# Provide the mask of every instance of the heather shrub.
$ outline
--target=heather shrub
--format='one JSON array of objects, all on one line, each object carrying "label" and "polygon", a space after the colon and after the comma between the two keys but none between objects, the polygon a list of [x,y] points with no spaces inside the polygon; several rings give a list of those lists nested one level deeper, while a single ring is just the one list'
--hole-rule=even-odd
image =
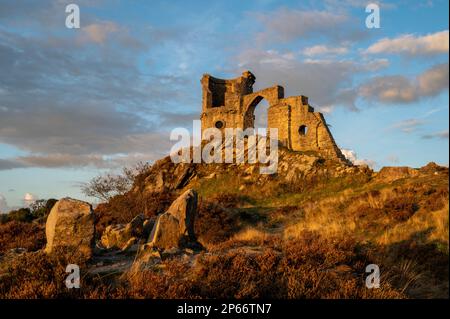
[{"label": "heather shrub", "polygon": [[40,249],[44,247],[46,242],[45,235],[45,229],[43,225],[32,223],[28,223],[15,221],[11,221],[5,224],[0,225],[0,253],[3,253],[11,249],[16,248],[24,248],[30,251],[34,251]]},{"label": "heather shrub", "polygon": [[28,208],[20,208],[20,209],[9,212],[8,216],[8,220],[10,221],[25,222],[29,222],[33,220],[35,218],[34,217],[30,209]]},{"label": "heather shrub", "polygon": [[190,278],[186,277],[190,270],[188,263],[178,259],[172,259],[165,262],[164,266],[164,270],[145,270],[127,275],[127,281],[122,285],[126,285],[128,297],[132,298],[171,299],[179,299],[196,298],[191,280]]},{"label": "heather shrub", "polygon": [[[75,251],[71,254],[66,255],[59,252],[49,255],[42,251],[29,253],[25,253],[7,262],[3,267],[3,273],[0,277],[0,297],[8,299],[37,299],[60,298],[121,298],[129,296],[124,292],[122,287],[116,287],[106,278],[101,278],[88,275],[86,272],[88,266],[83,260],[82,256]],[[65,271],[68,264],[77,264],[80,268],[80,289],[70,289],[66,287],[65,280],[69,274]]]},{"label": "heather shrub", "polygon": [[238,230],[238,219],[237,215],[233,210],[225,208],[213,200],[205,200],[200,202],[199,209],[195,222],[195,230],[199,240],[204,243],[212,243],[212,244],[227,240],[229,238]]},{"label": "heather shrub", "polygon": [[80,269],[84,269],[84,264],[80,263],[79,259],[74,256],[71,258],[66,258],[61,254],[56,253],[51,256],[42,251],[25,253],[10,261],[6,266],[6,274],[0,278],[0,293],[4,298],[25,299],[68,297],[72,294],[77,295],[77,289],[67,289],[65,285],[65,278],[69,275],[65,272],[66,266],[70,263],[76,263],[80,265]]},{"label": "heather shrub", "polygon": [[300,238],[282,243],[278,241],[267,242],[262,248],[254,250],[245,245],[233,248],[230,244],[234,239],[229,240],[228,245],[220,244],[210,253],[197,256],[194,266],[190,266],[188,261],[176,258],[165,261],[162,268],[129,274],[126,284],[130,287],[130,296],[140,298],[293,298],[405,298],[404,294],[394,288],[389,281],[382,282],[380,289],[367,289],[365,285],[365,266],[373,261],[371,248],[359,245],[352,239],[325,238],[314,232],[305,232]]}]

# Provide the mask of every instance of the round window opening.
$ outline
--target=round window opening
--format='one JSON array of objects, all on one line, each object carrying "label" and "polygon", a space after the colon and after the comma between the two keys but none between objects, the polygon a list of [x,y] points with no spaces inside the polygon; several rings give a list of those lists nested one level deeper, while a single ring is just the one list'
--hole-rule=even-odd
[{"label": "round window opening", "polygon": [[224,123],[222,121],[219,121],[215,122],[215,127],[219,129],[223,128],[224,127]]},{"label": "round window opening", "polygon": [[307,126],[303,125],[302,124],[299,128],[299,133],[301,136],[305,136],[307,132],[308,129]]}]

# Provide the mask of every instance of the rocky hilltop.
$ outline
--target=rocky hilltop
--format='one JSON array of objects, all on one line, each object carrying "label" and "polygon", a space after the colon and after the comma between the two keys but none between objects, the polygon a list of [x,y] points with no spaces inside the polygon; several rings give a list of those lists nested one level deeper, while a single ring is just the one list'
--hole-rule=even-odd
[{"label": "rocky hilltop", "polygon": [[[167,298],[226,297],[331,298],[335,297],[378,298],[441,297],[448,295],[448,168],[431,163],[421,168],[385,167],[376,172],[366,166],[357,166],[341,160],[328,159],[315,152],[299,152],[280,147],[277,173],[270,175],[259,174],[258,164],[202,164],[188,163],[174,164],[169,156],[157,161],[145,172],[137,176],[130,192],[118,196],[92,210],[89,204],[70,199],[61,199],[53,208],[46,221],[46,248],[23,250],[19,241],[16,248],[2,249],[0,294],[5,297],[109,297],[113,298],[132,297]],[[54,282],[63,281],[65,265],[80,263],[86,289],[74,292]],[[379,289],[366,289],[365,284],[365,266],[377,263],[386,277]],[[25,271],[25,267],[45,267],[41,272]],[[23,281],[31,282],[32,289],[25,289],[19,283]],[[36,224],[37,233],[45,228]]]},{"label": "rocky hilltop", "polygon": [[[1,247],[0,276],[0,296],[14,298],[41,297],[120,298],[371,298],[448,297],[448,169],[431,163],[422,168],[386,167],[376,172],[366,166],[353,165],[342,154],[322,113],[315,111],[304,95],[285,97],[283,87],[275,85],[254,92],[255,76],[248,70],[235,79],[218,79],[206,73],[202,78],[202,103],[199,132],[201,139],[200,148],[210,143],[209,135],[217,136],[219,155],[231,154],[233,162],[225,164],[205,164],[187,160],[176,165],[169,155],[136,176],[130,191],[113,197],[94,209],[87,203],[67,198],[58,200],[42,223],[26,225],[11,223],[3,226],[0,234],[6,239],[17,236],[14,241],[1,240],[9,249]],[[249,164],[250,141],[255,141],[259,163],[275,148],[278,161],[270,174],[263,174],[265,164]],[[255,134],[255,109],[262,100],[268,101],[266,140]],[[70,290],[63,286],[67,265],[80,267],[84,289]],[[366,266],[376,264],[380,269],[383,278],[378,289],[368,289],[366,285]],[[242,147],[226,148],[230,130],[234,141]],[[199,150],[188,147],[189,154]],[[243,156],[248,162],[237,161]],[[269,156],[269,165],[275,159]]]}]

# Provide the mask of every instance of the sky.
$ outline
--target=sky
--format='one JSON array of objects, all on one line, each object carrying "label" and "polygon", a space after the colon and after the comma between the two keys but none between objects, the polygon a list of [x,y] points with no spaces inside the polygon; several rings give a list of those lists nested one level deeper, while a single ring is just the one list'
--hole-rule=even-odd
[{"label": "sky", "polygon": [[[0,0],[0,211],[4,212],[37,199],[70,197],[86,199],[80,191],[80,184],[103,172],[113,171],[140,161],[153,161],[167,155],[173,143],[169,138],[171,130],[176,127],[192,128],[192,120],[198,119],[201,111],[201,77],[205,72],[220,78],[235,78],[248,69],[256,76],[255,90],[279,84],[285,88],[285,95],[306,95],[317,111],[323,112],[338,145],[354,162],[370,164],[376,170],[384,166],[422,166],[431,161],[448,166],[449,140],[449,21],[447,0],[377,2],[380,9],[380,28],[367,28],[365,7],[371,2],[358,0],[292,1],[253,0],[193,1],[50,0],[46,1]],[[80,28],[67,29],[65,8],[71,2],[80,7]],[[256,111],[257,123],[263,126],[267,104],[261,103]]]}]

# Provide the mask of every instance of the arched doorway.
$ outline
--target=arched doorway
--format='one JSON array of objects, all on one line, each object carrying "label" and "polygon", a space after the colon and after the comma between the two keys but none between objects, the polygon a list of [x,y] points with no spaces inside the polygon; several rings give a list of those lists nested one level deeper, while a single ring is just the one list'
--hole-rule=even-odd
[{"label": "arched doorway", "polygon": [[254,125],[255,129],[259,128],[263,128],[265,129],[261,135],[266,136],[268,125],[268,112],[269,104],[267,100],[266,99],[262,99],[257,105],[257,107],[255,107],[254,114]]},{"label": "arched doorway", "polygon": [[264,97],[257,95],[249,105],[244,115],[244,129],[251,128],[267,128],[268,122],[268,113],[269,103]]}]

